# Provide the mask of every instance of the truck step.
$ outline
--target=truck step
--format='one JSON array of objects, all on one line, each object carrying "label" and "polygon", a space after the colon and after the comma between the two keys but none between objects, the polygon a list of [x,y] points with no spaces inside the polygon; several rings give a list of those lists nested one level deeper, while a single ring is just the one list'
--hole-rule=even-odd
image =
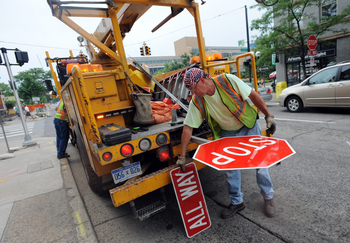
[{"label": "truck step", "polygon": [[141,221],[142,221],[159,212],[165,209],[166,207],[165,203],[161,201],[157,201],[157,202],[151,204],[147,206],[136,211],[137,217]]}]

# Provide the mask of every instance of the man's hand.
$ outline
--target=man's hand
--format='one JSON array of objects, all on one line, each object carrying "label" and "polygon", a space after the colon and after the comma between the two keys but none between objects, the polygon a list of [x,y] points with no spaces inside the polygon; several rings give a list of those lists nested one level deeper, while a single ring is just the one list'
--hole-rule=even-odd
[{"label": "man's hand", "polygon": [[265,117],[266,122],[266,126],[268,129],[266,131],[268,136],[273,135],[276,130],[276,124],[274,120],[274,116],[270,115],[269,115]]},{"label": "man's hand", "polygon": [[185,172],[186,158],[187,157],[178,157],[178,159],[176,163],[176,165],[180,166],[183,172]]}]

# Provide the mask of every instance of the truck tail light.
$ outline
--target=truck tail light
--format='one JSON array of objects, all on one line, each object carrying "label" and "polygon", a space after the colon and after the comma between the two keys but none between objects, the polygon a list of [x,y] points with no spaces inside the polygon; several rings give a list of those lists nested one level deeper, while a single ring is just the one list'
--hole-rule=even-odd
[{"label": "truck tail light", "polygon": [[147,138],[142,139],[139,143],[139,148],[143,151],[147,151],[149,150],[151,146],[151,141]]},{"label": "truck tail light", "polygon": [[124,157],[128,157],[132,155],[134,151],[134,149],[132,145],[130,144],[125,144],[121,147],[120,151],[121,153]]},{"label": "truck tail light", "polygon": [[104,115],[97,115],[97,119],[103,119],[104,117]]},{"label": "truck tail light", "polygon": [[163,162],[168,161],[170,158],[170,152],[168,146],[163,146],[165,147],[162,147],[157,150],[158,152],[158,156],[160,161]]},{"label": "truck tail light", "polygon": [[103,152],[102,158],[106,161],[108,161],[112,159],[112,153],[110,152],[105,152],[104,154]]},{"label": "truck tail light", "polygon": [[167,138],[166,134],[162,133],[161,133],[159,134],[158,134],[156,138],[156,142],[158,146],[162,146],[166,144],[167,142]]}]

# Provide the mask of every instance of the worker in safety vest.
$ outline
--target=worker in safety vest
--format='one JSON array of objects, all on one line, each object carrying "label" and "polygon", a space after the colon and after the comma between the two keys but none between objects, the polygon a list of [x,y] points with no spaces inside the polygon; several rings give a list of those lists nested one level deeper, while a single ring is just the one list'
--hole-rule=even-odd
[{"label": "worker in safety vest", "polygon": [[[266,105],[262,98],[252,89],[236,76],[229,74],[222,74],[212,78],[204,71],[198,68],[192,68],[185,73],[184,79],[184,83],[187,89],[191,91],[193,95],[185,121],[181,141],[181,153],[176,163],[185,171],[186,156],[186,150],[192,135],[193,128],[198,128],[205,119],[212,131],[214,138],[254,135],[262,135],[260,126],[257,121],[257,110],[247,102],[248,96],[254,104],[265,116],[267,131],[268,134],[273,134],[277,128],[273,117],[268,110]],[[220,216],[225,219],[231,217],[237,212],[244,209],[243,194],[241,191],[241,177],[240,170],[227,170],[228,193],[231,199],[231,203],[228,208],[224,209]],[[269,173],[267,168],[256,169],[257,182],[265,202],[265,214],[269,217],[273,217],[275,212],[275,206],[272,198],[274,193]]]},{"label": "worker in safety vest", "polygon": [[65,152],[66,150],[69,138],[69,128],[68,119],[64,103],[61,99],[60,101],[56,106],[55,111],[56,109],[56,114],[54,119],[54,123],[56,131],[56,138],[57,158],[59,159],[71,157]]}]

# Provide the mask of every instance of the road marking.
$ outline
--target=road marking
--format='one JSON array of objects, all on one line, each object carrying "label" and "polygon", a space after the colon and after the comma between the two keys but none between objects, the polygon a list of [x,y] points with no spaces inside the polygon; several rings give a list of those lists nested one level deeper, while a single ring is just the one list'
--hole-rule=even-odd
[{"label": "road marking", "polygon": [[350,147],[350,142],[346,141],[348,144]]},{"label": "road marking", "polygon": [[288,121],[294,121],[301,122],[316,123],[330,123],[334,124],[336,122],[321,121],[304,120],[289,119],[279,118],[278,118],[274,118],[275,120]]},{"label": "road marking", "polygon": [[[19,128],[18,125],[10,125],[5,127],[5,133],[7,138],[23,135],[25,135],[23,128]],[[29,123],[28,125],[27,123],[28,134],[32,134],[33,132],[34,123]],[[4,131],[0,130],[0,139],[3,139],[4,137],[3,132]]]},{"label": "road marking", "polygon": [[16,177],[21,175],[26,174],[26,172],[22,172],[22,173],[8,177],[6,179],[6,177],[1,179],[0,184],[4,183]]},{"label": "road marking", "polygon": [[75,216],[78,222],[79,226],[79,228],[81,236],[85,236],[86,232],[85,234],[85,230],[82,222],[78,211],[75,211]]}]

